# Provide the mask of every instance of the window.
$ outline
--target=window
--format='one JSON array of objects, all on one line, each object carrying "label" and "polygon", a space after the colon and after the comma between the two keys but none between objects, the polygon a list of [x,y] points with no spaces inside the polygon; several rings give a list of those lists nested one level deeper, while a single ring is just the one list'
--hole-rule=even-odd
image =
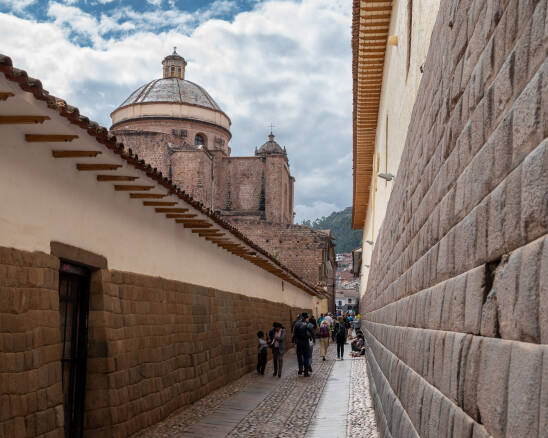
[{"label": "window", "polygon": [[171,66],[171,77],[174,77],[175,75],[175,67],[173,66]]},{"label": "window", "polygon": [[352,299],[350,298],[348,298],[348,302],[349,304],[352,303]]},{"label": "window", "polygon": [[177,77],[180,78],[181,78],[181,67],[178,67],[177,70]]},{"label": "window", "polygon": [[342,301],[339,300],[338,302],[338,306],[342,306]]},{"label": "window", "polygon": [[205,137],[201,134],[196,134],[195,139],[195,144],[196,146],[205,145]]}]

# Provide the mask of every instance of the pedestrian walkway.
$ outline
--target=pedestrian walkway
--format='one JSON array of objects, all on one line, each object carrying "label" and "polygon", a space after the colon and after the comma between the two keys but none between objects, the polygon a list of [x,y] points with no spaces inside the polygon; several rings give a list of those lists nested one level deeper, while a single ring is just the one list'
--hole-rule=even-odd
[{"label": "pedestrian walkway", "polygon": [[368,387],[366,364],[364,357],[352,359],[347,353],[344,361],[336,361],[336,348],[330,345],[326,361],[320,360],[318,348],[314,351],[312,376],[308,378],[297,376],[297,362],[295,350],[288,351],[284,357],[284,371],[281,379],[272,376],[272,363],[269,362],[264,376],[252,372],[202,399],[194,404],[175,413],[162,422],[135,435],[140,438],[208,437],[213,438],[228,437],[232,438],[255,437],[315,438],[320,436],[376,438],[376,427]]},{"label": "pedestrian walkway", "polygon": [[352,360],[345,356],[345,360],[337,361],[334,365],[323,393],[319,404],[307,434],[307,438],[342,438],[346,437],[347,416],[349,404],[350,383]]}]

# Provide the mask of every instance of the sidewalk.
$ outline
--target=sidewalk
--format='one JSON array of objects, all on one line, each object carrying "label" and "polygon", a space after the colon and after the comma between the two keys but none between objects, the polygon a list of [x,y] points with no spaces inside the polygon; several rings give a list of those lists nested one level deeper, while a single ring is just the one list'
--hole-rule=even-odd
[{"label": "sidewalk", "polygon": [[[294,348],[284,355],[284,371],[281,379],[272,376],[272,363],[269,361],[264,377],[253,372],[209,395],[196,403],[177,412],[158,424],[134,436],[134,438],[203,437],[217,438],[224,437],[260,437],[315,438],[320,436],[376,438],[375,422],[367,386],[366,363],[364,358],[352,359],[347,355],[344,361],[336,361],[336,348],[330,345],[326,362],[319,357],[319,345],[315,346],[313,361],[313,373],[309,379],[297,375],[297,362]],[[350,385],[351,379],[358,384]]]}]

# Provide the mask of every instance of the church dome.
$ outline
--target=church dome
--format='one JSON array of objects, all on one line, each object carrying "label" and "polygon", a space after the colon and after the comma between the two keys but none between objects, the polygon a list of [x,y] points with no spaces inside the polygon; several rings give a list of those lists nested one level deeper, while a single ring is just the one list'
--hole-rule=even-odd
[{"label": "church dome", "polygon": [[275,136],[271,132],[269,135],[269,140],[262,145],[255,153],[257,155],[263,155],[282,154],[286,154],[285,148],[282,148],[274,139]]},{"label": "church dome", "polygon": [[[151,81],[132,92],[126,100],[111,113],[112,127],[114,129],[126,126],[131,122],[148,120],[150,129],[150,120],[166,120],[205,123],[211,126],[217,126],[224,130],[230,138],[230,129],[231,121],[205,89],[195,83],[185,79],[185,72],[187,64],[186,60],[176,52],[175,47],[173,53],[165,57],[162,62],[163,77]],[[174,126],[173,129],[181,129]]]},{"label": "church dome", "polygon": [[200,86],[190,81],[175,77],[166,77],[168,78],[156,79],[142,86],[132,93],[120,106],[119,108],[135,104],[164,102],[168,103],[187,104],[200,106],[218,111],[222,111],[221,109],[209,94]]}]

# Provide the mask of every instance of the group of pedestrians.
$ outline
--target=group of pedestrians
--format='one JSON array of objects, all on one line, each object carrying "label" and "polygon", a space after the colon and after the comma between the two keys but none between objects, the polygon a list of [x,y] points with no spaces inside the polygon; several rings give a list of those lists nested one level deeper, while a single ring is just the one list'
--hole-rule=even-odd
[{"label": "group of pedestrians", "polygon": [[[296,346],[296,351],[298,362],[298,374],[308,378],[312,372],[312,356],[317,337],[320,344],[320,355],[325,362],[328,346],[331,341],[336,342],[337,348],[337,358],[342,361],[344,357],[344,346],[354,327],[357,336],[356,344],[352,344],[353,351],[358,346],[360,352],[363,345],[363,334],[359,333],[359,314],[356,319],[347,314],[339,316],[335,319],[332,314],[322,314],[317,321],[306,312],[302,312],[292,325],[292,341]],[[272,350],[274,370],[273,376],[282,377],[283,358],[286,347],[286,330],[280,322],[273,322],[273,326],[266,335],[261,331],[257,332],[258,342],[258,355],[257,372],[264,375],[266,364],[268,347]]]},{"label": "group of pedestrians", "polygon": [[293,324],[293,341],[296,346],[296,351],[298,363],[298,375],[303,375],[307,378],[312,371],[312,358],[313,348],[315,341],[315,333],[317,326],[315,319],[310,317],[307,312],[303,312]]},{"label": "group of pedestrians", "polygon": [[267,348],[272,348],[273,363],[274,369],[273,376],[277,376],[281,379],[283,364],[283,358],[286,346],[286,331],[282,324],[278,322],[273,322],[272,328],[268,331],[266,339],[264,333],[261,331],[257,332],[258,342],[258,357],[257,372],[264,375],[267,359]]}]

